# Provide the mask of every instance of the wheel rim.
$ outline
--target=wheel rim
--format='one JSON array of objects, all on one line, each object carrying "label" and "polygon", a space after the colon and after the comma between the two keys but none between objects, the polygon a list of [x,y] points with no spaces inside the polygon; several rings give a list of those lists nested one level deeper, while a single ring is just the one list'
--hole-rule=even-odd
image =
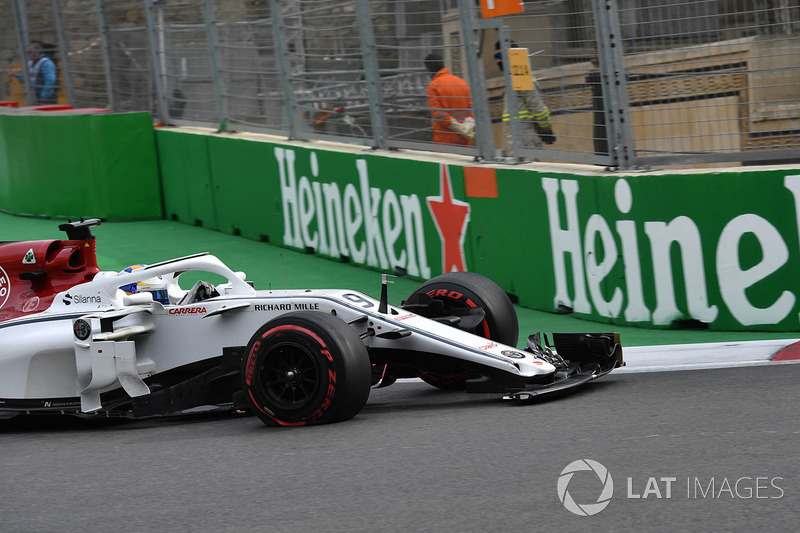
[{"label": "wheel rim", "polygon": [[320,370],[315,355],[297,343],[281,343],[271,348],[265,355],[264,362],[260,371],[260,379],[267,400],[275,406],[282,409],[298,409],[303,407],[313,400],[319,388],[320,380]]}]

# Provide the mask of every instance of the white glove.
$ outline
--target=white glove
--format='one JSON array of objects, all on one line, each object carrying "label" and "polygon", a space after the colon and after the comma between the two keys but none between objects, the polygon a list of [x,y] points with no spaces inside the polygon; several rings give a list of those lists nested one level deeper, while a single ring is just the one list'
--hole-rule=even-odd
[{"label": "white glove", "polygon": [[473,117],[468,117],[462,122],[463,130],[464,130],[461,134],[467,138],[472,139],[475,135],[475,121]]},{"label": "white glove", "polygon": [[459,122],[452,118],[448,125],[448,127],[450,130],[455,132],[461,134],[463,130],[463,125]]},{"label": "white glove", "polygon": [[449,129],[465,137],[470,139],[474,137],[474,133],[475,123],[473,117],[467,117],[463,122],[459,122],[453,119],[449,124]]}]

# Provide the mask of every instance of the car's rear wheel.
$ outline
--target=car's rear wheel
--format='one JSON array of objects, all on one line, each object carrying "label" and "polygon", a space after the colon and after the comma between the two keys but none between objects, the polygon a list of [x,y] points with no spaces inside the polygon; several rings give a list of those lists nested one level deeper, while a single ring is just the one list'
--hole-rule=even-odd
[{"label": "car's rear wheel", "polygon": [[300,311],[283,315],[265,324],[253,336],[247,346],[242,362],[242,384],[254,413],[268,426],[296,426],[344,421],[354,417],[367,402],[371,383],[371,365],[366,348],[357,333],[342,320],[322,312]]},{"label": "car's rear wheel", "polygon": [[[479,274],[468,272],[454,272],[437,276],[420,285],[409,297],[407,302],[418,302],[427,296],[434,300],[440,301],[442,305],[431,306],[429,311],[416,309],[412,306],[407,307],[429,318],[439,318],[452,316],[461,318],[454,326],[474,334],[507,345],[514,346],[518,343],[519,327],[516,312],[507,294],[493,281]],[[462,369],[449,374],[443,374],[423,372],[421,378],[428,383],[442,389],[459,389],[464,387],[470,375],[469,371]]]}]

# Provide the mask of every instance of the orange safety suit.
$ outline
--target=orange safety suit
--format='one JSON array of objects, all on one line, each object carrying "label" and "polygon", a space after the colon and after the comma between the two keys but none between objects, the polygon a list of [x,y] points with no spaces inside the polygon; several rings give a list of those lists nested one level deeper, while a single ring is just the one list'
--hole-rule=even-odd
[{"label": "orange safety suit", "polygon": [[462,145],[472,145],[472,139],[463,136],[451,130],[449,125],[453,119],[461,123],[468,117],[474,117],[471,108],[471,94],[469,86],[463,79],[450,73],[449,68],[443,68],[434,75],[427,88],[427,101],[433,117],[433,130],[432,141],[436,143]]}]

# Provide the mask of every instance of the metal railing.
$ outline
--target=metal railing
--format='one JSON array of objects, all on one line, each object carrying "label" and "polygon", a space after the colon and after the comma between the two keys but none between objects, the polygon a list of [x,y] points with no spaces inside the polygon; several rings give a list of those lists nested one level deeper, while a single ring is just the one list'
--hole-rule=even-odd
[{"label": "metal railing", "polygon": [[[0,0],[0,27],[0,99],[36,103],[35,84],[25,76],[27,44],[42,42],[59,67],[59,100],[77,108],[98,107],[120,112],[148,111],[161,123],[269,133],[296,139],[326,139],[384,149],[417,149],[466,154],[484,160],[512,162],[525,159],[586,163],[621,169],[677,165],[790,162],[800,161],[800,11],[797,0],[562,0],[525,2],[523,13],[483,19],[477,0]],[[476,135],[471,145],[432,143],[432,115],[425,92],[430,79],[422,60],[431,51],[442,55],[448,68],[470,84]],[[527,115],[502,123],[503,108],[516,118],[522,102],[512,87],[511,73],[498,69],[494,57],[496,43],[525,49],[538,89],[549,111],[556,142],[544,145],[524,132],[534,119]],[[514,159],[502,158],[513,147]]]}]

